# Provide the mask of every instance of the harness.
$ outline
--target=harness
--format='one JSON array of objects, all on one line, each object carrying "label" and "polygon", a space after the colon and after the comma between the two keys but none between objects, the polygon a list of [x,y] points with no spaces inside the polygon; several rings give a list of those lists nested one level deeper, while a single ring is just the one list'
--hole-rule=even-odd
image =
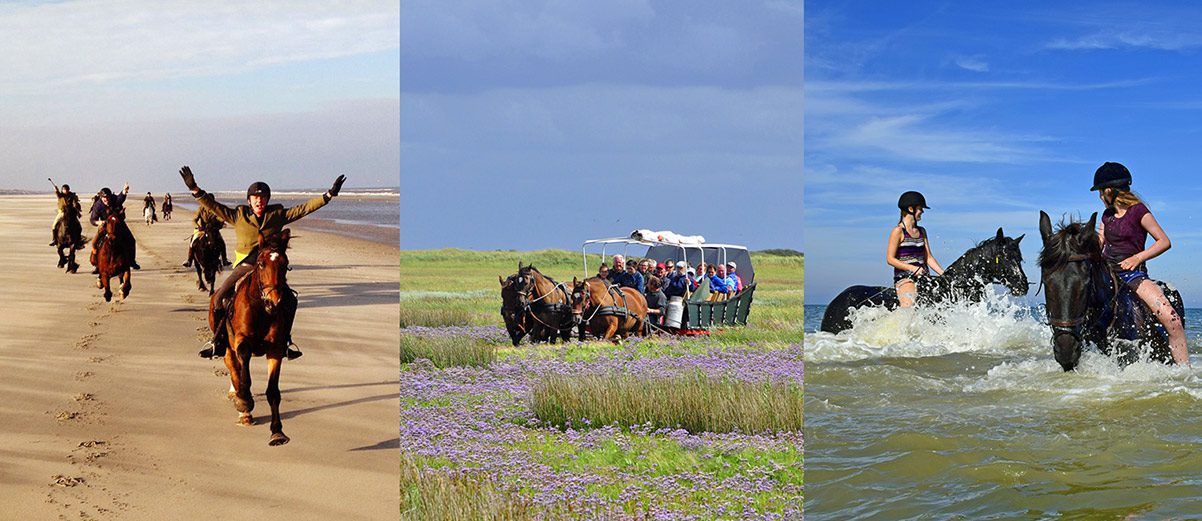
[{"label": "harness", "polygon": [[522,305],[521,312],[526,313],[537,322],[545,327],[559,332],[572,329],[573,325],[569,324],[565,326],[555,326],[547,323],[537,316],[541,313],[562,314],[566,313],[570,316],[572,310],[570,304],[541,302],[558,290],[562,293],[564,302],[570,302],[570,298],[564,283],[548,278],[546,279],[555,284],[551,291],[530,301],[530,296],[538,286],[532,282],[524,292],[518,292]]},{"label": "harness", "polygon": [[[1090,308],[1087,306],[1083,314],[1079,316],[1070,318],[1055,318],[1048,316],[1048,325],[1052,327],[1054,336],[1061,334],[1066,334],[1070,335],[1079,342],[1083,339],[1080,332],[1081,326],[1086,323],[1090,315]],[[1109,276],[1112,288],[1112,292],[1107,306],[1102,311],[1109,311],[1109,317],[1103,330],[1109,330],[1114,324],[1118,316],[1119,285],[1111,267],[1107,264],[1105,273]],[[1092,261],[1092,257],[1086,254],[1077,254],[1069,257],[1063,265],[1041,276],[1040,284],[1036,294],[1042,289],[1044,277],[1061,269],[1068,263]],[[1090,273],[1091,283],[1095,274],[1100,272],[1091,266]],[[1094,294],[1095,300],[1103,300],[1104,295]],[[1094,288],[1100,290],[1101,285],[1093,284]],[[1104,313],[1101,318],[1106,318]]]},{"label": "harness", "polygon": [[[599,305],[595,306],[591,305],[591,294],[589,290],[589,286],[586,284],[584,290],[583,298],[590,303],[589,307],[592,309],[592,313],[585,321],[590,321],[596,316],[613,316],[623,318],[633,316],[637,316],[629,311],[625,293],[620,290],[619,286],[615,285],[606,285],[608,293],[614,301],[614,305],[604,306]],[[623,301],[621,306],[616,305],[619,298]]]}]

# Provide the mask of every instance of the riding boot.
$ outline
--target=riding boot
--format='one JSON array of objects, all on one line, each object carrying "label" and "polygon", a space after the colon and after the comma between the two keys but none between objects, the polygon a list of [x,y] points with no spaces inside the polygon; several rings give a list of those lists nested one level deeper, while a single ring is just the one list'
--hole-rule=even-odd
[{"label": "riding boot", "polygon": [[222,308],[214,311],[215,315],[215,330],[213,339],[206,343],[205,348],[198,353],[201,358],[209,358],[224,357],[228,341],[225,325],[226,315],[223,302]]},{"label": "riding boot", "polygon": [[286,355],[288,360],[294,360],[304,355],[299,349],[294,349],[294,347],[298,347],[292,341],[290,338],[287,342],[288,346],[286,348]]}]

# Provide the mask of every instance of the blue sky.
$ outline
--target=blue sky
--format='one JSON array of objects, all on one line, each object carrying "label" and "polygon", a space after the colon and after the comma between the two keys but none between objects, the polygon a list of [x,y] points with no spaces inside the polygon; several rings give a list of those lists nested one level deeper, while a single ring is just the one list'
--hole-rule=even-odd
[{"label": "blue sky", "polygon": [[401,90],[402,248],[441,248],[502,249],[577,248],[584,239],[625,235],[635,228],[670,229],[685,234],[701,234],[713,242],[744,244],[751,248],[802,248],[802,3],[798,1],[672,3],[628,0],[614,2],[550,1],[449,2],[406,0],[401,9]]},{"label": "blue sky", "polygon": [[85,192],[129,182],[133,191],[185,190],[176,172],[182,164],[191,164],[202,188],[242,190],[255,178],[279,187],[326,187],[339,172],[348,175],[347,187],[396,187],[399,183],[399,6],[394,2],[365,1],[336,3],[315,1],[217,3],[132,1],[0,2],[0,170],[0,189],[50,190],[47,176]]},{"label": "blue sky", "polygon": [[1164,2],[1090,3],[1009,2],[1001,5],[976,2],[810,2],[806,4],[805,170],[807,303],[822,304],[851,284],[890,284],[891,269],[884,262],[886,239],[897,218],[896,200],[904,190],[920,190],[932,208],[924,217],[936,257],[945,267],[975,243],[992,235],[1000,225],[1009,236],[1027,235],[1022,244],[1029,279],[1038,282],[1038,211],[1045,210],[1056,220],[1066,215],[1084,218],[1104,208],[1090,188],[1094,170],[1105,161],[1123,162],[1133,172],[1134,188],[1145,200],[1173,242],[1173,248],[1149,264],[1152,277],[1176,283],[1189,306],[1202,306],[1202,275],[1192,264],[1202,257],[1201,183],[1196,174],[1202,151],[1202,5]]}]

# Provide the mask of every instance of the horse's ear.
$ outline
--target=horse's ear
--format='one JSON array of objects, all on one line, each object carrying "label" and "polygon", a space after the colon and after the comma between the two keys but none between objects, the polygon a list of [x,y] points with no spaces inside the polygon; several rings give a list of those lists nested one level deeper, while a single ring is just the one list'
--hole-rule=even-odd
[{"label": "horse's ear", "polygon": [[1047,213],[1041,210],[1040,213],[1039,229],[1041,234],[1042,240],[1046,243],[1052,235],[1052,228],[1050,218]]},{"label": "horse's ear", "polygon": [[1087,224],[1089,231],[1096,233],[1097,229],[1096,225],[1097,217],[1097,212],[1091,213],[1091,217]]},{"label": "horse's ear", "polygon": [[997,233],[996,238],[1000,241],[1005,238],[1004,237],[1003,228],[999,227],[997,231]]},{"label": "horse's ear", "polygon": [[1016,244],[1020,243],[1023,238],[1025,237],[1025,233],[1015,239],[1014,241]]},{"label": "horse's ear", "polygon": [[291,233],[290,229],[284,229],[280,234],[281,239],[286,243],[291,237]]},{"label": "horse's ear", "polygon": [[573,286],[575,286],[579,284],[578,278],[574,276],[573,279]]},{"label": "horse's ear", "polygon": [[522,269],[523,267],[522,261],[519,260],[518,265],[518,269],[519,273]]},{"label": "horse's ear", "polygon": [[504,279],[501,277],[503,276],[498,275],[498,280],[501,286],[504,286]]}]

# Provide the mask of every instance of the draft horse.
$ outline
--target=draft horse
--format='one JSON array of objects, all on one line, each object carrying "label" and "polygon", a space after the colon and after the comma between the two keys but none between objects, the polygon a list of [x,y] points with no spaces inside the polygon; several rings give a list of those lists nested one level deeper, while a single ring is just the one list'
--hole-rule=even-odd
[{"label": "draft horse", "polygon": [[72,207],[67,208],[54,230],[54,236],[59,259],[57,267],[64,268],[70,273],[76,273],[79,266],[76,261],[76,250],[85,248],[85,242],[82,235],[79,211]]},{"label": "draft horse", "polygon": [[501,288],[502,304],[500,311],[507,331],[514,347],[520,344],[521,339],[529,333],[532,321],[525,300],[524,288],[519,288],[518,275],[515,274],[503,279],[498,276]]},{"label": "draft horse", "polygon": [[[1073,222],[1063,224],[1054,232],[1048,215],[1041,210],[1039,226],[1044,245],[1039,258],[1048,322],[1052,329],[1052,346],[1055,359],[1066,372],[1077,368],[1084,344],[1091,343],[1108,356],[1115,356],[1119,365],[1124,367],[1140,359],[1142,347],[1147,345],[1151,359],[1167,363],[1172,361],[1167,332],[1147,307],[1115,274],[1112,267],[1104,260],[1096,229],[1097,212],[1093,214],[1087,223]],[[1156,281],[1179,316],[1184,320],[1184,304],[1179,292],[1160,281]]]},{"label": "draft horse", "polygon": [[[220,231],[219,226],[209,226],[201,231],[201,235],[192,242],[189,251],[189,259],[195,269],[198,279],[198,289],[202,291],[207,290],[211,297],[215,290],[215,282],[216,274],[221,271],[222,265],[221,257],[223,244],[218,240]],[[209,281],[206,289],[205,280]]]},{"label": "draft horse", "polygon": [[111,279],[116,276],[121,283],[120,292],[123,301],[128,295],[131,288],[131,261],[128,257],[132,248],[128,243],[133,237],[127,237],[123,230],[125,215],[123,208],[119,211],[111,212],[103,224],[105,232],[97,245],[96,264],[98,275],[97,287],[104,290],[104,297],[106,301],[111,301],[113,294],[111,286]]},{"label": "draft horse", "polygon": [[[644,337],[650,335],[650,326],[647,320],[648,308],[645,297],[634,288],[609,286],[608,282],[597,277],[592,277],[581,281],[574,277],[571,295],[572,317],[576,324],[587,324],[589,330],[592,334],[605,340],[612,340],[616,335],[625,340],[632,332]],[[580,340],[584,339],[583,327],[580,331]]]},{"label": "draft horse", "polygon": [[[987,284],[1002,284],[1011,294],[1019,296],[1026,295],[1029,289],[1028,280],[1022,268],[1022,256],[1019,244],[1025,235],[1014,238],[1006,237],[1000,227],[996,235],[979,243],[967,251],[947,268],[941,277],[915,276],[918,304],[938,303],[947,300],[979,302],[984,298]],[[820,327],[821,331],[835,333],[851,328],[850,310],[865,306],[884,306],[891,311],[899,306],[895,288],[857,285],[846,288],[828,304]]]},{"label": "draft horse", "polygon": [[514,288],[521,294],[521,303],[528,313],[531,340],[535,342],[548,341],[554,345],[558,337],[566,343],[571,337],[571,333],[574,326],[571,305],[566,285],[542,274],[532,265],[522,266],[519,261],[519,269],[516,275]]},{"label": "draft horse", "polygon": [[[291,439],[283,433],[279,407],[281,399],[279,378],[296,309],[295,293],[287,286],[286,274],[289,269],[286,251],[290,237],[290,230],[286,229],[280,233],[260,239],[254,268],[235,288],[230,304],[230,311],[226,326],[230,344],[225,356],[225,362],[231,377],[231,397],[239,414],[239,424],[246,426],[255,424],[251,412],[255,406],[251,390],[250,361],[252,357],[266,356],[268,368],[268,379],[266,397],[271,409],[271,417],[269,446],[287,444]],[[209,317],[210,327],[215,327],[215,316],[211,305]]]}]

